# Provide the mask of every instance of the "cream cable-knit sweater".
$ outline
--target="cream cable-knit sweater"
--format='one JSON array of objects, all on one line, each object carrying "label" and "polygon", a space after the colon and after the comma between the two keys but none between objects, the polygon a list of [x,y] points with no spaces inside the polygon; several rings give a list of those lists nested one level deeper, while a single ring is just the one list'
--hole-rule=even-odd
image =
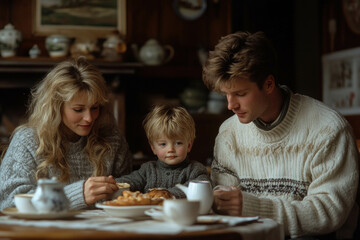
[{"label": "cream cable-knit sweater", "polygon": [[212,180],[214,185],[239,186],[243,192],[243,216],[257,216],[274,219],[283,225],[286,236],[318,235],[332,232],[344,225],[354,204],[358,185],[358,153],[352,130],[344,118],[317,100],[297,94],[291,94],[290,102],[287,114],[281,123],[270,131],[260,130],[254,123],[242,124],[235,115],[226,120],[220,128],[214,148],[214,160],[212,164]]},{"label": "cream cable-knit sweater", "polygon": [[[39,160],[35,156],[36,149],[38,148],[37,139],[32,128],[22,128],[14,134],[8,149],[0,165],[0,210],[5,208],[14,206],[14,194],[19,193],[23,193],[34,192],[37,186],[37,181],[35,177],[36,168],[39,164]],[[70,177],[69,182],[65,183],[64,190],[70,202],[70,209],[80,209],[88,207],[84,200],[83,189],[84,182],[93,175],[93,168],[83,150],[86,143],[86,137],[81,137],[79,141],[74,143],[69,143],[68,151],[66,156],[66,160],[70,170]],[[106,167],[106,176],[112,175],[116,178],[131,172],[132,156],[129,150],[128,145],[123,136],[114,130],[114,135],[109,138],[110,143],[114,148],[114,154],[105,159]],[[54,177],[59,176],[59,172],[52,167],[49,167],[50,171],[50,177]]]}]

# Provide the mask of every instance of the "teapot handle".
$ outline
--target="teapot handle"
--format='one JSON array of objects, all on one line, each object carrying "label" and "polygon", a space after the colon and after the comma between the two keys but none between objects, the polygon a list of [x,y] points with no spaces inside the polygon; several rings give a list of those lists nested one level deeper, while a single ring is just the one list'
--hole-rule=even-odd
[{"label": "teapot handle", "polygon": [[167,57],[164,61],[163,64],[168,62],[173,58],[174,54],[174,49],[173,47],[169,45],[165,45],[164,48],[164,49],[169,51],[169,53]]}]

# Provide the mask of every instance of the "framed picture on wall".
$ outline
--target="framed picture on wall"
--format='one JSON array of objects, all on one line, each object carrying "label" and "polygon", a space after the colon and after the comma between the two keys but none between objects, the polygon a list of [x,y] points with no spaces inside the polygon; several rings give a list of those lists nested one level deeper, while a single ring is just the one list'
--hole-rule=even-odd
[{"label": "framed picture on wall", "polygon": [[51,0],[34,0],[33,13],[33,30],[35,35],[43,36],[47,36],[51,34],[63,34],[72,37],[88,37],[104,38],[110,33],[117,30],[121,35],[126,36],[126,0],[81,0],[73,1]]},{"label": "framed picture on wall", "polygon": [[360,114],[360,47],[356,48],[340,51],[324,55],[322,58],[323,76],[323,99],[324,103],[337,110],[344,115],[351,115]]}]

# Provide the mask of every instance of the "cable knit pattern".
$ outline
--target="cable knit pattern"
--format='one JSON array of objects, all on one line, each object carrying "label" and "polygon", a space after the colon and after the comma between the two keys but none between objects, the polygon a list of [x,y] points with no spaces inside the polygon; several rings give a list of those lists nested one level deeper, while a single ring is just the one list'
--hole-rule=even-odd
[{"label": "cable knit pattern", "polygon": [[314,99],[297,94],[291,94],[288,112],[282,122],[270,131],[260,129],[253,123],[241,124],[235,114],[223,123],[217,136],[214,151],[215,158],[212,164],[212,178],[214,186],[219,184],[239,186],[243,191],[243,216],[258,216],[271,218],[283,224],[286,235],[291,237],[324,234],[337,230],[344,224],[354,204],[358,185],[358,153],[352,130],[344,118],[335,111],[330,109],[322,103]]},{"label": "cable knit pattern", "polygon": [[[0,209],[14,206],[13,196],[18,193],[23,193],[34,192],[37,186],[37,181],[35,177],[36,169],[40,162],[35,155],[36,150],[38,147],[37,138],[33,129],[27,128],[20,128],[14,135],[7,151],[1,163],[0,172]],[[70,172],[70,178],[64,187],[65,193],[69,199],[71,209],[80,209],[88,207],[84,200],[83,191],[83,185],[86,180],[93,175],[93,168],[89,161],[87,155],[82,151],[86,144],[86,137],[81,137],[79,141],[74,143],[69,143],[66,159]],[[127,144],[123,136],[115,132],[114,136],[110,138],[110,143],[115,149],[114,154],[105,159],[107,168],[105,176],[112,175],[117,178],[131,171],[132,157]],[[61,175],[59,171],[49,166],[50,177]]]},{"label": "cable knit pattern", "polygon": [[177,198],[186,198],[186,195],[178,188],[174,186],[179,183],[184,185],[188,185],[191,180],[209,180],[206,167],[199,162],[195,161],[190,161],[187,157],[187,159],[180,163],[176,165],[169,165],[159,160],[155,161],[150,161],[145,163],[141,165],[140,169],[135,171],[128,175],[117,179],[116,178],[117,182],[126,182],[130,184],[130,189],[133,191],[140,191],[144,193],[148,191],[153,188],[162,188],[166,189],[171,193]]}]

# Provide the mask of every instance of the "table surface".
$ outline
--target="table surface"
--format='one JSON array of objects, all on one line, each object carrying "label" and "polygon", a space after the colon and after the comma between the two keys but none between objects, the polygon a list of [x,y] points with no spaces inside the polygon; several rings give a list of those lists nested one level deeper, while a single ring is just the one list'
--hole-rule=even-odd
[{"label": "table surface", "polygon": [[[42,221],[43,224],[50,223],[53,225],[53,220],[25,220],[12,218],[0,213],[0,239],[209,239],[240,239],[244,240],[251,239],[258,239],[271,240],[284,239],[283,236],[280,225],[271,219],[259,219],[258,221],[239,225],[232,227],[223,227],[214,229],[210,229],[198,231],[184,231],[175,234],[163,233],[141,233],[122,231],[112,231],[97,229],[85,229],[57,227],[52,226],[50,227],[30,226],[26,224],[32,221],[35,224],[40,224],[35,221]],[[142,224],[142,220],[145,224],[153,221],[156,225],[159,221],[148,219],[134,221]],[[70,220],[61,220],[64,221],[74,221],[79,222],[79,220]],[[121,227],[125,226],[126,223],[122,223]],[[110,220],[109,225],[113,224]]]}]

